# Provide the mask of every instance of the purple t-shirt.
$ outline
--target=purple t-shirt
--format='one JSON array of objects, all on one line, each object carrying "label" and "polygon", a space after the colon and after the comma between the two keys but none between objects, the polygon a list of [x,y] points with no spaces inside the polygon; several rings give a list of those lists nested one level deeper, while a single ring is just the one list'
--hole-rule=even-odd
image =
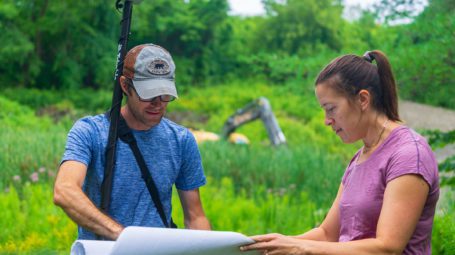
[{"label": "purple t-shirt", "polygon": [[436,204],[439,196],[439,189],[438,166],[434,155],[430,147],[424,138],[408,127],[402,126],[393,130],[383,143],[378,147],[366,161],[356,165],[356,160],[359,155],[360,151],[352,159],[342,179],[343,189],[339,206],[340,210],[340,232],[339,241],[343,242],[376,237],[377,225],[383,202],[384,193],[388,182],[403,175],[410,174],[420,175],[429,185],[429,193],[423,210],[414,232],[405,249],[403,254],[431,254],[431,236]]}]

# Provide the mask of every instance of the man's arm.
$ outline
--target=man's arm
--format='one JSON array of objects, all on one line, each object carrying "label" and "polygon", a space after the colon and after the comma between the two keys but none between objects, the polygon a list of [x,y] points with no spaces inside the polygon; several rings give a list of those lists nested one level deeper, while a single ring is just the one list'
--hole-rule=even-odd
[{"label": "man's arm", "polygon": [[184,223],[186,228],[191,229],[207,230],[211,230],[210,224],[204,212],[200,198],[199,189],[186,191],[178,190],[179,197],[183,209],[184,215]]},{"label": "man's arm", "polygon": [[100,211],[85,194],[82,189],[82,187],[87,171],[87,167],[85,164],[75,161],[66,161],[60,166],[54,187],[54,203],[62,208],[71,219],[79,225],[95,233],[113,240],[117,239],[123,229],[121,225]]}]

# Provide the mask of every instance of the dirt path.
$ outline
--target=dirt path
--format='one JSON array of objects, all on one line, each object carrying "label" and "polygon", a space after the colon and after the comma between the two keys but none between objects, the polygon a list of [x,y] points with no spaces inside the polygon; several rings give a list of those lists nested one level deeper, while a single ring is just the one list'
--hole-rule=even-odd
[{"label": "dirt path", "polygon": [[[455,111],[437,107],[430,106],[412,102],[406,101],[399,101],[399,109],[400,115],[403,120],[405,124],[414,129],[438,129],[442,131],[449,131],[455,129]],[[455,154],[455,144],[451,144],[441,149],[435,150],[436,157],[439,162],[442,161],[449,156]]]}]

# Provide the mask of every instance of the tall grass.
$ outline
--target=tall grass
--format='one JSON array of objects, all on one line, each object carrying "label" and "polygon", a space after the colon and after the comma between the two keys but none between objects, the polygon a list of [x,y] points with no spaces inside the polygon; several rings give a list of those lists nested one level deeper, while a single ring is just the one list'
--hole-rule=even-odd
[{"label": "tall grass", "polygon": [[63,152],[67,130],[60,124],[55,124],[47,117],[36,117],[32,109],[4,98],[0,97],[0,134],[0,169],[0,190],[4,189],[11,183],[24,183],[28,181],[36,181],[37,176],[45,180],[52,180],[55,175],[60,158]]},{"label": "tall grass", "polygon": [[245,190],[247,195],[254,196],[261,194],[256,192],[257,185],[263,185],[272,191],[281,192],[290,192],[297,195],[301,192],[307,192],[311,197],[311,201],[315,202],[318,207],[328,208],[336,194],[344,168],[339,156],[331,154],[311,144],[303,144],[299,146],[274,148],[269,146],[255,145],[247,146],[230,144],[226,142],[207,142],[200,145],[205,173],[218,181],[227,176],[233,179],[236,191]]},{"label": "tall grass", "polygon": [[[315,204],[311,201],[305,192],[301,192],[291,195],[287,192],[272,192],[264,185],[256,185],[254,196],[250,196],[242,189],[236,191],[232,179],[225,177],[220,180],[213,180],[210,177],[208,184],[200,190],[202,200],[206,214],[209,219],[214,230],[225,231],[236,231],[247,235],[251,235],[269,232],[280,232],[295,235],[314,227],[321,221],[322,215],[318,214]],[[173,195],[173,217],[179,226],[183,226],[182,211],[178,201],[178,196]]]}]

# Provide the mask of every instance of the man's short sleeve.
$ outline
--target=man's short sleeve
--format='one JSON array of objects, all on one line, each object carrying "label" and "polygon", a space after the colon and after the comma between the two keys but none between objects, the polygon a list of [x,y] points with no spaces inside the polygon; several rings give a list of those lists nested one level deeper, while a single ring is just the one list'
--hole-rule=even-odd
[{"label": "man's short sleeve", "polygon": [[93,142],[93,128],[88,118],[84,118],[77,121],[72,128],[68,134],[67,141],[64,154],[61,163],[65,162],[63,161],[74,160],[80,162],[88,166],[90,163],[92,155]]},{"label": "man's short sleeve", "polygon": [[191,132],[186,129],[184,139],[182,151],[182,162],[180,171],[176,181],[176,185],[177,189],[182,190],[192,190],[198,188],[206,183],[206,179],[203,170],[200,153],[195,139]]}]

